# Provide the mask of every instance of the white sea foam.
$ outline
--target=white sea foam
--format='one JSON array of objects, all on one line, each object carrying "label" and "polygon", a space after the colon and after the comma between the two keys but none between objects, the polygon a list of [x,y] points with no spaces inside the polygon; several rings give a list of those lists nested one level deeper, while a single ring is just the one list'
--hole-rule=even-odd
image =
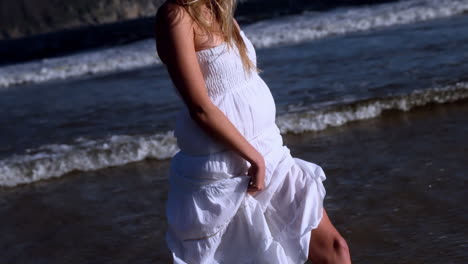
[{"label": "white sea foam", "polygon": [[119,46],[98,51],[89,52],[85,52],[68,56],[54,58],[2,67],[0,69],[0,89],[15,85],[30,83],[40,83],[48,81],[91,75],[122,71],[135,69],[160,63],[157,57],[153,41],[148,40],[144,40],[123,46]]},{"label": "white sea foam", "polygon": [[280,19],[266,21],[262,21],[248,27],[249,36],[252,42],[258,47],[269,47],[278,45],[298,43],[330,36],[363,31],[390,26],[413,23],[452,16],[468,11],[468,0],[411,0],[374,6],[370,6],[359,8],[339,8],[332,11],[323,13],[315,12],[307,12],[298,16],[292,16]]},{"label": "white sea foam", "polygon": [[300,133],[312,131],[320,131],[330,127],[340,126],[353,121],[369,119],[379,116],[383,111],[390,110],[395,110],[408,111],[416,107],[422,106],[433,103],[438,104],[448,103],[466,99],[468,98],[468,83],[461,82],[454,85],[413,92],[409,94],[382,98],[375,98],[342,105],[331,106],[325,109],[285,114],[277,117],[276,122],[282,133]]},{"label": "white sea foam", "polygon": [[54,177],[58,177],[75,170],[84,171],[95,170],[108,167],[122,165],[133,162],[140,161],[147,158],[166,159],[173,156],[178,150],[175,138],[172,131],[165,133],[147,136],[130,136],[120,135],[101,140],[97,140],[78,139],[74,144],[68,145],[49,145],[43,146],[37,149],[29,150],[27,154],[23,155],[18,155],[0,161],[0,186],[14,186],[21,184],[29,183]]},{"label": "white sea foam", "polygon": [[[72,144],[48,145],[35,149],[28,150],[26,154],[13,156],[0,161],[0,186],[12,187],[21,184],[31,183],[44,179],[63,176],[67,173],[75,170],[86,171],[95,170],[112,166],[119,166],[149,158],[162,160],[170,158],[179,150],[172,130],[164,133],[146,136],[133,136],[117,135],[102,140],[78,139]],[[409,94],[382,98],[376,98],[329,106],[320,110],[295,112],[282,115],[276,118],[276,122],[282,133],[300,133],[310,131],[320,131],[332,126],[340,126],[349,122],[377,117],[384,111],[389,110],[407,111],[419,106],[430,104],[442,104],[468,99],[468,83],[461,82],[450,86],[418,91]]]},{"label": "white sea foam", "polygon": [[[395,25],[411,23],[452,16],[468,11],[468,0],[410,0],[398,2],[357,8],[341,8],[326,12],[307,12],[303,14],[281,18],[277,18],[263,21],[244,27],[244,31],[257,48],[262,48],[304,42],[334,35],[356,32]],[[129,70],[160,64],[156,54],[155,46],[153,40],[145,40],[127,45],[62,57],[2,67],[0,69],[0,89],[16,85],[28,83],[40,83],[46,81]]]}]

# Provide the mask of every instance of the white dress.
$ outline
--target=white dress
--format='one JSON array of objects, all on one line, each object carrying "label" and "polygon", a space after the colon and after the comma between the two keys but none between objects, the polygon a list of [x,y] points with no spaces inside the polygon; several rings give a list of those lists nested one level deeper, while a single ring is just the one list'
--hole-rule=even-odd
[{"label": "white dress", "polygon": [[[317,227],[322,217],[322,209],[325,190],[322,182],[326,178],[321,166],[291,156],[290,151],[284,144],[279,129],[275,123],[275,103],[269,88],[258,74],[252,70],[251,75],[246,75],[236,46],[229,49],[227,44],[222,44],[213,48],[197,52],[198,61],[203,73],[208,93],[212,101],[229,119],[240,132],[264,157],[266,164],[265,189],[253,196],[246,193],[250,178],[247,174],[249,163],[233,151],[223,146],[201,128],[190,116],[185,107],[178,114],[174,133],[180,150],[171,160],[168,199],[166,206],[168,225],[166,241],[175,263],[187,263],[191,264],[204,263],[266,263],[270,264],[303,263],[307,260],[311,230]],[[241,31],[250,58],[256,65],[256,55],[254,47],[243,31]]]}]

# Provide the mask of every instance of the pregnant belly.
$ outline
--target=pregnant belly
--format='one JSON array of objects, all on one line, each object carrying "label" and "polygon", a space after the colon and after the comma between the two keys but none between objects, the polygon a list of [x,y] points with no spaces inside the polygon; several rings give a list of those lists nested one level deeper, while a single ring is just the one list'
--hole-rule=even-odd
[{"label": "pregnant belly", "polygon": [[[213,102],[225,115],[244,137],[248,140],[254,138],[275,124],[275,114],[276,112],[275,103],[269,89],[259,76],[258,79],[253,82],[247,87],[233,91],[212,99]],[[226,150],[223,144],[207,133],[192,119],[187,109],[186,107],[178,114],[176,123],[175,134],[179,148],[185,153],[193,155],[205,155]]]}]

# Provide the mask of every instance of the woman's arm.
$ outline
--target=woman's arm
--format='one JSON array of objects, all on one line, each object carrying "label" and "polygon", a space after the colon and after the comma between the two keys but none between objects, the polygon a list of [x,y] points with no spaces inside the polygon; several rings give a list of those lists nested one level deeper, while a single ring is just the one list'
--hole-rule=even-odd
[{"label": "woman's arm", "polygon": [[262,156],[244,137],[217,106],[213,104],[208,95],[204,79],[196,57],[194,41],[194,34],[193,21],[183,8],[174,4],[166,4],[160,8],[156,17],[156,23],[155,32],[157,50],[160,58],[167,67],[168,72],[176,88],[187,106],[192,118],[208,133],[217,139],[223,144],[237,153],[252,164],[251,168],[249,168],[249,175],[253,177],[252,181],[257,187],[249,187],[249,192],[253,193],[264,189],[265,162]]}]

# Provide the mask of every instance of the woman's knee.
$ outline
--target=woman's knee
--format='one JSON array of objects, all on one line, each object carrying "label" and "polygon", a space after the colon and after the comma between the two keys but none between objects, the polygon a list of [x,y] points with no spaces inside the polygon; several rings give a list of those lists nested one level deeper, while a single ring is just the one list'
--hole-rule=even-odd
[{"label": "woman's knee", "polygon": [[333,248],[334,252],[338,259],[342,260],[343,262],[341,263],[350,263],[350,258],[349,249],[348,245],[346,241],[343,237],[339,236],[337,236],[334,240],[333,244]]},{"label": "woman's knee", "polygon": [[321,222],[317,228],[312,231],[310,244],[309,249],[309,259],[315,264],[324,263],[328,263],[347,264],[351,263],[349,250],[347,242],[345,240],[332,224],[325,210],[324,211],[324,216]]},{"label": "woman's knee", "polygon": [[341,235],[337,234],[336,236],[330,237],[329,243],[320,243],[320,246],[316,245],[316,247],[312,249],[310,253],[309,258],[314,264],[347,264],[351,263],[350,259],[349,248],[347,243]]}]

